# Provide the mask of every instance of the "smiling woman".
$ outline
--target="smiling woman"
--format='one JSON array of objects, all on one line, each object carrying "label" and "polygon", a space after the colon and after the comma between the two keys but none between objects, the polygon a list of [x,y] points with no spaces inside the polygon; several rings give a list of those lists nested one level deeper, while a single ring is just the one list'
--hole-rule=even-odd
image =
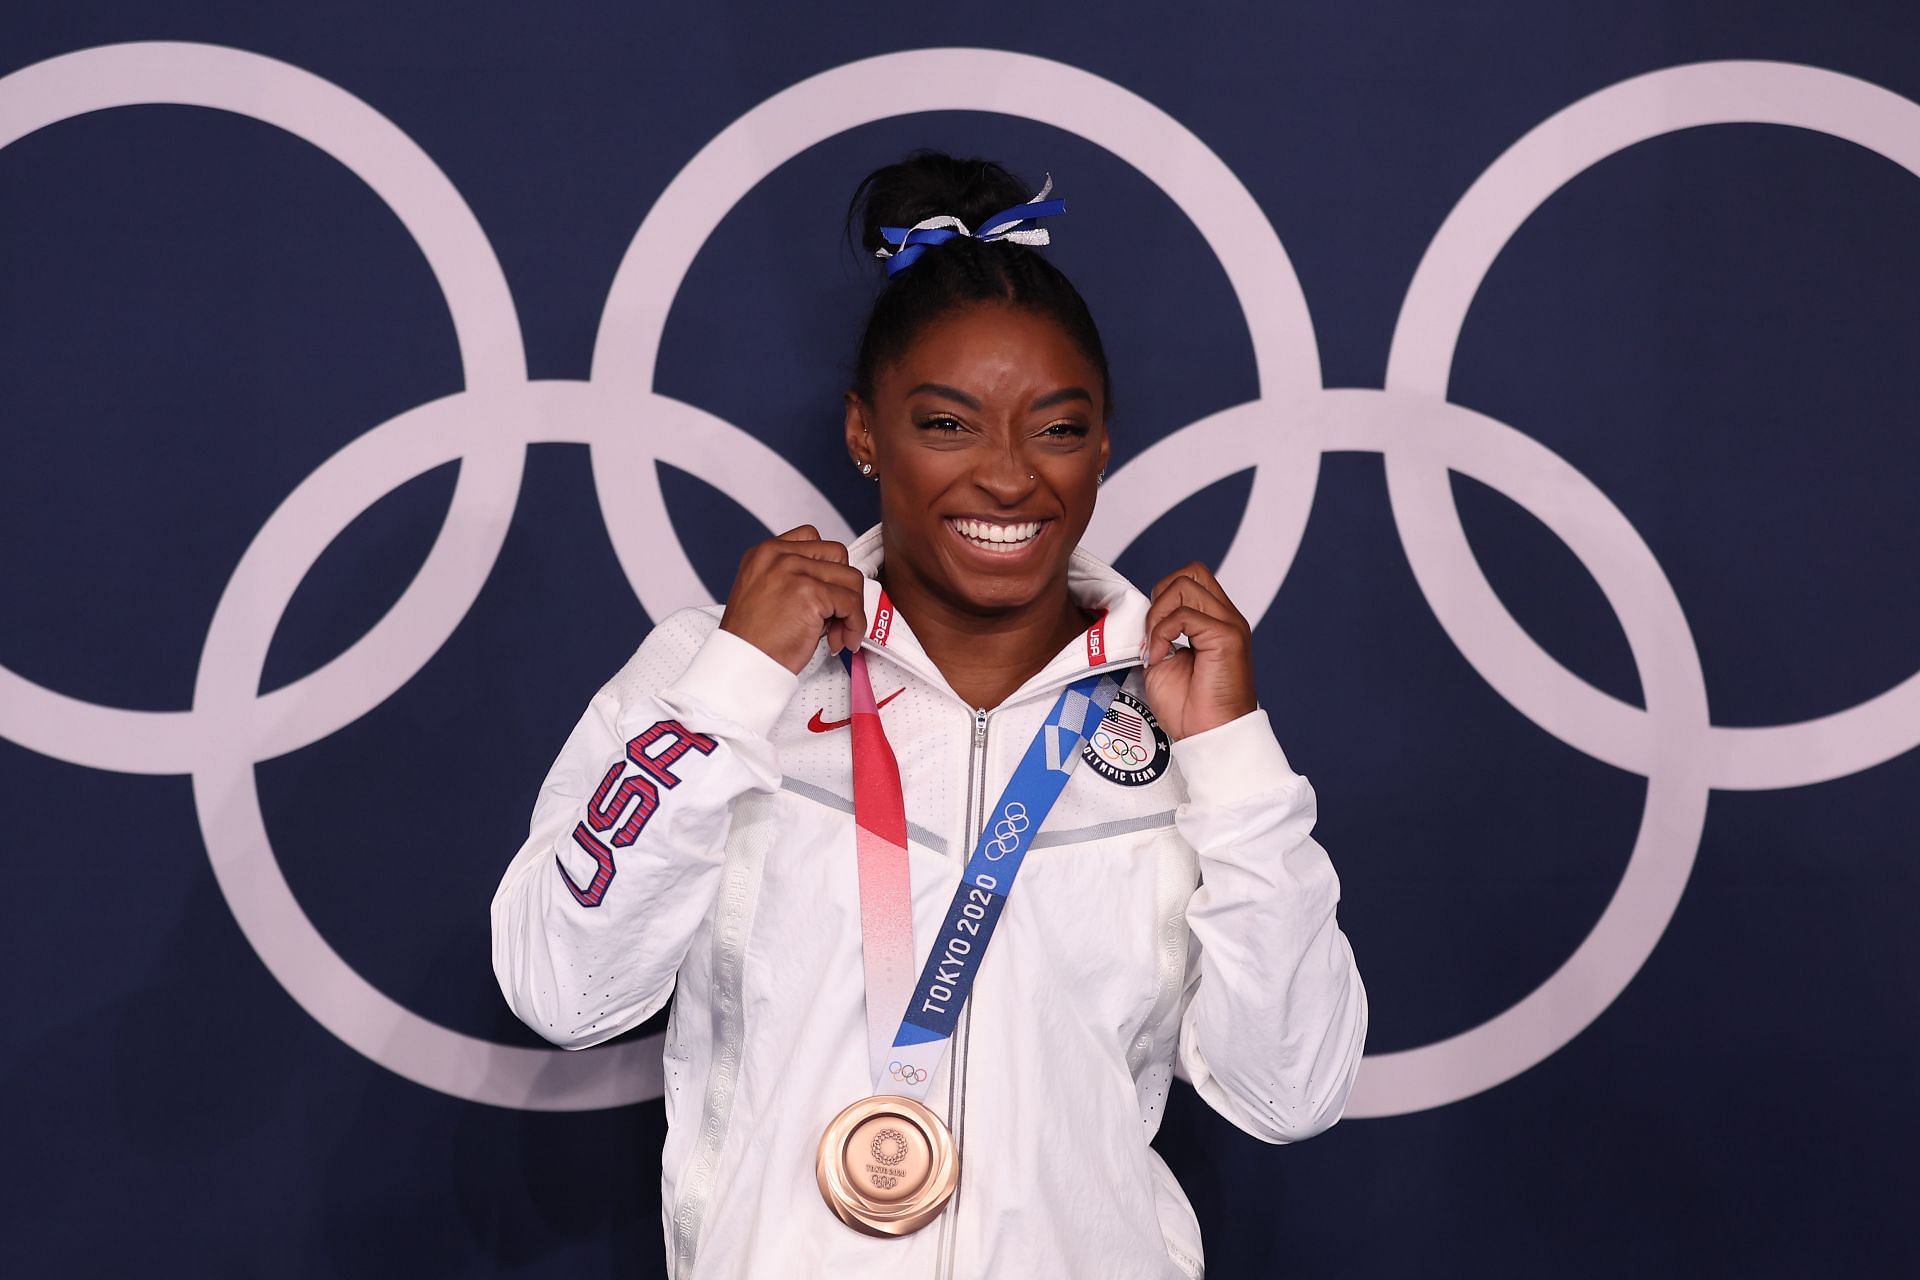
[{"label": "smiling woman", "polygon": [[1366,996],[1337,918],[1338,877],[1315,839],[1313,788],[1291,768],[1255,698],[1249,627],[1205,565],[1190,563],[1146,595],[1079,548],[1109,455],[1110,372],[1081,295],[1039,252],[1064,204],[987,162],[924,153],[871,174],[854,197],[864,244],[888,265],[844,400],[845,442],[855,467],[879,484],[881,522],[847,546],[802,525],[747,551],[724,606],[670,615],[596,697],[556,760],[493,907],[494,967],[508,1002],[534,1029],[567,1048],[597,1044],[641,1023],[677,992],[667,1038],[663,1214],[674,1275],[1197,1277],[1204,1268],[1193,1210],[1150,1145],[1176,1060],[1206,1102],[1255,1137],[1278,1143],[1314,1135],[1338,1119],[1362,1056]]},{"label": "smiling woman", "polygon": [[846,395],[846,430],[849,452],[878,479],[887,548],[881,579],[949,680],[970,705],[994,707],[1043,661],[1095,620],[1066,590],[1068,562],[1091,517],[1098,478],[1110,453],[1096,369],[1053,320],[1011,304],[985,301],[957,311],[923,328],[918,341],[877,373],[868,396]]}]

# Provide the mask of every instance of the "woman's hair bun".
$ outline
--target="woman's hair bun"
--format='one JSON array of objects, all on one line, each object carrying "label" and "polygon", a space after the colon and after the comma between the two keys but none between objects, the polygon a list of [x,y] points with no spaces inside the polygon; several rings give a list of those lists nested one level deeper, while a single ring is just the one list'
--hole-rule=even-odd
[{"label": "woman's hair bun", "polygon": [[907,259],[891,258],[862,335],[852,374],[855,394],[870,402],[877,371],[898,360],[931,324],[956,311],[984,304],[1015,306],[1053,320],[1076,342],[1098,373],[1105,403],[1111,412],[1111,388],[1104,347],[1085,302],[1066,276],[1032,245],[1003,235],[987,241],[975,236],[993,216],[1029,203],[1036,190],[998,163],[925,150],[871,172],[858,186],[846,214],[849,239],[857,232],[867,255],[888,246],[880,231],[884,227],[910,228],[930,218],[948,214],[963,223],[969,232],[913,248],[915,256]]},{"label": "woman's hair bun", "polygon": [[931,150],[921,150],[902,161],[874,170],[860,183],[848,208],[848,230],[858,229],[862,246],[871,253],[887,245],[879,230],[883,227],[910,227],[927,218],[943,214],[956,217],[973,230],[992,215],[1027,202],[1034,190],[998,163],[979,158],[959,158]]}]

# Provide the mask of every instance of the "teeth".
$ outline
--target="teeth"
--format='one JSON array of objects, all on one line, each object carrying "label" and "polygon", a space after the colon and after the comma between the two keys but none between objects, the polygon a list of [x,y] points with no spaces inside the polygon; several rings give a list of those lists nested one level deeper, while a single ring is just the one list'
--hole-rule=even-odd
[{"label": "teeth", "polygon": [[1042,522],[1023,522],[1003,524],[971,519],[955,519],[950,522],[961,535],[976,545],[1011,549],[1025,544],[1038,534],[1042,526]]}]

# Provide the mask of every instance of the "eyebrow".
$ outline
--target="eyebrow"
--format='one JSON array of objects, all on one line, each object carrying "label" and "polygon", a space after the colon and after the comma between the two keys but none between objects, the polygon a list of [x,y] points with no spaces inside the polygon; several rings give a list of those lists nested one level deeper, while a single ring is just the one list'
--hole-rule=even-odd
[{"label": "eyebrow", "polygon": [[[964,391],[948,385],[930,382],[924,382],[914,387],[907,393],[909,397],[923,393],[929,393],[950,399],[976,411],[983,407],[978,399]],[[1092,404],[1092,397],[1086,389],[1075,385],[1059,389],[1036,398],[1030,406],[1030,411],[1036,411],[1070,401],[1079,400]]]}]

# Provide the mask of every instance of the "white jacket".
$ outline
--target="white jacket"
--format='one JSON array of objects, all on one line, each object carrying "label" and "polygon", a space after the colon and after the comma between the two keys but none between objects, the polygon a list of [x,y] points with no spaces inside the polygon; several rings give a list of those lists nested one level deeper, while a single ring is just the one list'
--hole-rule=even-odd
[{"label": "white jacket", "polygon": [[[1314,791],[1289,765],[1262,710],[1178,743],[1129,783],[1081,764],[1033,844],[927,1101],[950,1124],[960,1149],[960,1189],[936,1222],[907,1238],[872,1239],[841,1224],[823,1202],[814,1177],[817,1140],[839,1109],[872,1091],[860,948],[846,671],[822,646],[799,677],[718,625],[711,606],[668,616],[589,705],[541,788],[528,835],[492,902],[493,964],[507,1002],[540,1035],[571,1049],[608,1041],[656,1013],[677,989],[666,1037],[662,1206],[670,1273],[680,1279],[1037,1277],[1163,1280],[1201,1275],[1201,1245],[1192,1208],[1151,1146],[1177,1059],[1202,1098],[1241,1129],[1270,1143],[1311,1137],[1339,1118],[1362,1054],[1368,1008],[1349,945],[1336,924],[1337,875],[1312,836]],[[1113,570],[1077,550],[1069,589],[1106,618],[992,711],[974,710],[952,692],[900,616],[881,625],[877,527],[849,548],[867,578],[869,668],[906,793],[917,965],[926,957],[983,820],[1062,685],[1092,669],[1137,665],[1148,601]],[[601,839],[611,867],[573,834],[578,826]],[[637,753],[669,762],[636,768],[627,750]],[[1124,689],[1140,697],[1142,672],[1133,670]]]}]

